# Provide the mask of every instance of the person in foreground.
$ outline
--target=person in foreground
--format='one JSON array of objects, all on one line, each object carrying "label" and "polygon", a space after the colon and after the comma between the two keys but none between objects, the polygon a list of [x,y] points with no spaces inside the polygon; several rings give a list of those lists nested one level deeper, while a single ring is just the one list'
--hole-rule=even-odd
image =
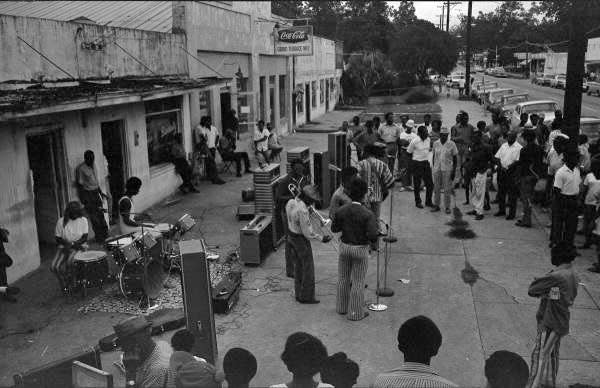
[{"label": "person in foreground", "polygon": [[313,184],[302,188],[299,196],[288,201],[286,207],[286,211],[288,226],[288,234],[290,250],[290,259],[294,264],[295,297],[298,302],[306,304],[315,304],[320,302],[315,297],[315,286],[314,263],[310,239],[318,240],[325,243],[331,240],[331,236],[318,234],[314,232],[309,219],[309,207],[314,203],[320,200],[317,190]]},{"label": "person in foreground", "polygon": [[536,278],[531,284],[528,291],[529,296],[540,298],[540,304],[536,314],[537,328],[537,336],[531,359],[531,367],[528,384],[529,388],[546,387],[555,387],[559,363],[559,352],[561,339],[569,333],[570,309],[575,300],[579,280],[573,269],[572,262],[576,256],[575,249],[569,241],[561,241],[554,246],[551,251],[551,262],[556,268],[540,278]]},{"label": "person in foreground", "polygon": [[216,368],[205,360],[197,358],[190,353],[185,351],[175,351],[171,356],[169,362],[169,366],[174,379],[176,388],[194,388],[198,387],[207,388],[221,388],[222,376],[218,377]]},{"label": "person in foreground", "polygon": [[257,361],[254,355],[246,349],[240,348],[231,348],[225,355],[223,361],[223,369],[228,388],[249,388],[251,379],[256,375],[257,369]]},{"label": "person in foreground", "polygon": [[297,332],[290,335],[287,339],[281,358],[287,368],[292,374],[292,381],[282,384],[272,385],[271,388],[320,388],[333,387],[330,385],[315,381],[314,377],[320,370],[328,356],[326,348],[320,340],[310,334],[303,332]]},{"label": "person in foreground", "polygon": [[348,358],[346,354],[342,352],[338,352],[327,358],[327,359],[322,366],[320,373],[322,382],[329,384],[336,388],[352,388],[356,383],[360,373],[358,364],[352,360]]},{"label": "person in foreground", "polygon": [[336,213],[331,228],[332,232],[342,232],[339,249],[338,274],[338,282],[336,302],[336,311],[340,314],[347,314],[347,320],[361,320],[369,315],[364,308],[364,285],[368,264],[370,244],[376,243],[378,236],[378,224],[374,213],[360,204],[367,192],[367,183],[360,178],[356,177],[351,180],[349,194],[352,202],[341,207]]},{"label": "person in foreground", "polygon": [[398,348],[404,355],[404,362],[401,367],[377,375],[373,388],[411,388],[415,387],[430,388],[437,388],[458,387],[454,383],[438,375],[430,366],[431,358],[437,354],[442,342],[442,334],[434,322],[426,316],[416,316],[403,323],[398,332]]},{"label": "person in foreground", "polygon": [[123,364],[125,367],[127,376],[135,376],[135,386],[141,388],[170,387],[174,387],[174,372],[170,367],[170,349],[167,343],[162,341],[154,342],[151,337],[151,323],[142,315],[128,318],[114,326],[114,330],[117,337],[117,341],[123,352]]},{"label": "person in foreground", "polygon": [[529,369],[527,364],[523,358],[517,354],[506,350],[502,350],[492,353],[485,363],[485,375],[487,382],[486,388],[525,388],[527,384],[529,373]]}]

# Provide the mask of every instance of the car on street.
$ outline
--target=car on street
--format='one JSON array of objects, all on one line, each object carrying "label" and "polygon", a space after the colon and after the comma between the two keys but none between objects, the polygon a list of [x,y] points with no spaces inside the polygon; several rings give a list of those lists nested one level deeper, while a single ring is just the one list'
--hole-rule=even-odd
[{"label": "car on street", "polygon": [[450,88],[458,88],[461,80],[465,80],[465,73],[459,72],[461,73],[454,73],[449,76],[446,81],[446,86]]},{"label": "car on street", "polygon": [[595,144],[600,137],[600,118],[594,117],[580,117],[580,134],[585,134],[588,138],[589,144]]},{"label": "car on street", "polygon": [[485,70],[484,74],[486,74],[492,76],[498,76],[499,74],[503,74],[505,71],[503,67],[495,67],[493,68],[489,68]]},{"label": "car on street", "polygon": [[551,80],[550,85],[551,87],[556,88],[564,88],[566,84],[566,75],[564,74],[558,74],[554,76],[555,77]]},{"label": "car on street", "polygon": [[496,88],[498,89],[493,89],[487,94],[486,105],[488,107],[497,103],[501,100],[502,96],[513,94],[514,94],[514,90],[509,88]]},{"label": "car on street", "polygon": [[[526,113],[530,115],[533,113],[539,114],[542,113],[544,114],[544,123],[548,124],[554,120],[555,112],[556,110],[560,109],[558,103],[552,100],[531,100],[533,101],[522,102],[517,104],[514,109],[512,114],[511,123],[520,123],[520,116],[522,113]],[[529,119],[527,123],[530,123]]]},{"label": "car on street", "polygon": [[582,92],[587,92],[589,88],[588,81],[586,78],[584,78],[582,84]]},{"label": "car on street", "polygon": [[498,83],[496,82],[487,82],[483,83],[482,81],[476,81],[473,85],[471,89],[471,96],[476,99],[481,103],[480,96],[480,94],[484,91],[488,91],[492,89],[498,88]]},{"label": "car on street", "polygon": [[539,85],[545,86],[549,86],[551,81],[554,77],[554,75],[548,74],[544,74],[539,76],[538,76],[533,79],[533,83]]},{"label": "car on street", "polygon": [[587,94],[590,95],[596,95],[600,97],[600,81],[588,81],[587,84],[588,88],[587,89]]},{"label": "car on street", "polygon": [[478,72],[483,72],[484,68],[483,70],[483,67],[477,65],[473,67],[473,72],[477,73]]},{"label": "car on street", "polygon": [[495,104],[489,108],[490,111],[497,110],[501,111],[506,118],[510,120],[511,117],[515,108],[518,103],[525,102],[529,101],[529,93],[519,93],[517,94],[511,94],[502,96],[500,101]]}]

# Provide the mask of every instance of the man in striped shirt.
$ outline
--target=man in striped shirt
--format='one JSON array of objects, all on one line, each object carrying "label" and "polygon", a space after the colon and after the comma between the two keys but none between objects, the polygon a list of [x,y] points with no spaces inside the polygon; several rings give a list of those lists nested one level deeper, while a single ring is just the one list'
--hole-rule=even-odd
[{"label": "man in striped shirt", "polygon": [[431,358],[437,354],[442,342],[442,335],[438,328],[432,320],[424,316],[416,316],[406,321],[400,328],[398,334],[398,348],[404,355],[404,362],[401,367],[392,370],[378,375],[372,387],[377,388],[441,388],[458,387],[454,383],[438,375],[430,366]]},{"label": "man in striped shirt", "polygon": [[387,196],[394,183],[393,177],[387,164],[376,158],[378,148],[373,145],[367,145],[364,150],[366,158],[358,163],[357,168],[362,179],[366,181],[368,186],[368,192],[365,200],[366,204],[373,212],[378,220],[380,215],[380,206]]}]

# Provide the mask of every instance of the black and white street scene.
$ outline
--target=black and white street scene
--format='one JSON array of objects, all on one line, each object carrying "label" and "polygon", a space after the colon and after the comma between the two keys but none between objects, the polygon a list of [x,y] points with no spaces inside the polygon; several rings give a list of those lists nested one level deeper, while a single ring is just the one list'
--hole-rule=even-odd
[{"label": "black and white street scene", "polygon": [[270,387],[282,388],[353,387],[386,388],[600,388],[600,0],[493,1],[0,1],[0,387],[33,388],[227,388]]}]

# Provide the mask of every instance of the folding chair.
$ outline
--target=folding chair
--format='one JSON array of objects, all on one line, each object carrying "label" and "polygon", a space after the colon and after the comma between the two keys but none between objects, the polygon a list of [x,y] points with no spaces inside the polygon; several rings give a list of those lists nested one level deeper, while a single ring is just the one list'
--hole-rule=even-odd
[{"label": "folding chair", "polygon": [[233,173],[232,169],[235,162],[233,159],[226,159],[223,155],[223,153],[220,147],[218,149],[219,155],[220,155],[223,162],[223,167],[220,173],[230,172]]}]

